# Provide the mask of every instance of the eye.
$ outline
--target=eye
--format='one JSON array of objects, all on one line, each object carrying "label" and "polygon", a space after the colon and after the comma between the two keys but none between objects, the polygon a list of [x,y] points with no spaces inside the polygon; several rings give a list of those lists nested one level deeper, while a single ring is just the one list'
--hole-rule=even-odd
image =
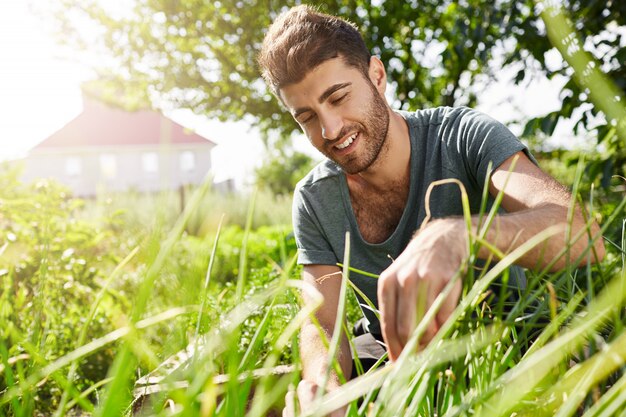
[{"label": "eye", "polygon": [[303,117],[299,122],[301,124],[306,124],[310,122],[316,117],[315,113],[310,113]]},{"label": "eye", "polygon": [[334,104],[339,104],[350,94],[346,93],[335,99],[331,99],[331,103]]}]

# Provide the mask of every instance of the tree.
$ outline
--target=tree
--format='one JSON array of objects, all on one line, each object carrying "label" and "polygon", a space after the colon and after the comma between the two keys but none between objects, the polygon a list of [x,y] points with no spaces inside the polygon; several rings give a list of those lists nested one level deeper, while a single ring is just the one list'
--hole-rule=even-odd
[{"label": "tree", "polygon": [[[516,46],[507,59],[506,64],[523,63],[516,77],[516,83],[526,82],[533,77],[531,69],[552,78],[561,76],[567,79],[560,95],[562,102],[561,108],[546,115],[529,120],[525,129],[525,134],[530,135],[540,132],[548,136],[552,134],[561,119],[573,118],[576,122],[575,127],[577,134],[582,129],[586,131],[595,131],[598,149],[605,149],[588,158],[587,173],[591,180],[601,178],[603,186],[607,186],[613,174],[626,175],[626,153],[623,141],[618,138],[615,128],[617,120],[608,120],[591,102],[588,89],[582,89],[576,81],[573,69],[564,63],[560,67],[551,68],[545,58],[552,45],[546,35],[546,28],[538,17],[539,6],[532,0],[514,2],[508,30],[515,34]],[[571,0],[566,2],[565,9],[585,48],[600,64],[601,69],[616,85],[621,92],[626,92],[626,2],[620,1]],[[561,42],[570,42],[567,38]]]},{"label": "tree", "polygon": [[314,166],[314,160],[309,156],[301,152],[295,151],[288,147],[275,148],[273,152],[268,152],[266,160],[262,166],[256,169],[256,180],[259,187],[268,189],[273,193],[277,195],[288,195],[292,193],[297,182],[306,175],[309,170]]},{"label": "tree", "polygon": [[[136,97],[157,107],[188,107],[196,113],[227,120],[249,117],[264,132],[277,131],[281,133],[272,143],[278,147],[287,143],[297,126],[260,79],[256,63],[256,56],[267,27],[279,13],[298,2],[287,0],[223,0],[212,2],[197,0],[135,0],[134,7],[127,16],[106,9],[99,0],[65,0],[59,14],[65,40],[73,43],[84,38],[79,22],[86,19],[101,29],[102,35],[95,48],[111,64],[100,68],[101,76],[113,90]],[[571,69],[549,68],[544,55],[551,47],[533,0],[502,0],[495,2],[484,0],[421,0],[372,2],[363,0],[322,0],[317,3],[321,10],[349,18],[361,28],[367,44],[386,64],[398,108],[407,109],[444,105],[475,105],[478,93],[501,68],[492,58],[504,54],[504,65],[521,65],[515,83],[527,82],[535,76],[564,76],[569,79],[562,93],[563,106],[559,111],[531,121],[526,133],[531,134],[538,130],[551,134],[560,118],[576,116],[576,109],[586,109],[587,97],[573,82]],[[607,71],[622,89],[626,88],[624,33],[611,35],[612,29],[626,25],[626,3],[622,1],[571,0],[566,2],[566,7],[590,48],[603,63]],[[583,112],[576,126],[588,129],[596,111],[591,108]],[[611,143],[609,124],[597,129],[601,141]],[[515,48],[508,52],[504,46],[504,40],[511,40]],[[611,153],[620,154],[619,147],[611,146]]]},{"label": "tree", "polygon": [[[99,59],[99,75],[110,87],[127,95],[142,96],[145,102],[158,106],[170,105],[190,108],[197,113],[222,119],[236,119],[249,115],[264,131],[279,130],[287,137],[298,127],[284,110],[259,78],[256,56],[267,27],[280,12],[293,5],[291,1],[226,0],[216,2],[156,0],[137,0],[132,11],[126,16],[116,15],[96,0],[66,0],[58,14],[63,30],[63,40],[96,51],[108,59]],[[438,105],[475,104],[476,96],[471,91],[472,80],[486,71],[485,65],[500,37],[506,13],[490,8],[484,13],[484,0],[471,0],[460,5],[452,1],[391,2],[375,5],[361,0],[343,1],[326,0],[319,3],[320,10],[353,19],[362,28],[367,44],[388,63],[388,68],[399,106],[403,108]],[[96,45],[85,41],[84,20],[96,25],[103,32]],[[433,53],[432,45],[436,45],[435,55],[427,59]]]}]

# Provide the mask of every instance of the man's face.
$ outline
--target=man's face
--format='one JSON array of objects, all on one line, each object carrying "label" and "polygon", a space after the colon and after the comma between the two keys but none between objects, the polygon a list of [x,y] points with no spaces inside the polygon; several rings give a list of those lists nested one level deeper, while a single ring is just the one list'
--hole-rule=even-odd
[{"label": "man's face", "polygon": [[386,103],[381,94],[370,80],[356,68],[346,65],[342,58],[335,58],[324,62],[308,73],[302,81],[280,89],[280,96],[313,145],[324,155],[338,164],[347,173],[354,174],[367,170],[378,157],[385,142],[389,126],[389,115]]}]

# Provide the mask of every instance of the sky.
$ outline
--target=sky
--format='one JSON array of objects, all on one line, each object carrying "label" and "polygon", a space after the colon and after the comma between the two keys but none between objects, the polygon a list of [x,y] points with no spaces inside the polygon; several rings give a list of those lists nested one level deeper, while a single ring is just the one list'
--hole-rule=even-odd
[{"label": "sky", "polygon": [[[0,0],[0,161],[24,156],[28,150],[62,127],[81,112],[82,106],[80,83],[93,77],[92,71],[77,62],[70,61],[50,33],[50,28],[38,17],[31,14],[27,1],[9,0]],[[218,143],[213,155],[213,163],[216,181],[234,178],[239,186],[251,182],[254,167],[260,163],[263,153],[263,146],[258,133],[245,123],[222,123],[210,120],[183,110],[167,115],[177,122]],[[535,116],[559,108],[558,91],[561,83],[544,80],[527,86],[515,86],[510,81],[515,71],[499,73],[499,81],[480,93],[478,109],[505,123],[522,115]],[[566,125],[559,127],[555,135],[557,143],[570,143],[573,139],[573,135]],[[511,126],[513,132],[519,134],[520,127]]]}]

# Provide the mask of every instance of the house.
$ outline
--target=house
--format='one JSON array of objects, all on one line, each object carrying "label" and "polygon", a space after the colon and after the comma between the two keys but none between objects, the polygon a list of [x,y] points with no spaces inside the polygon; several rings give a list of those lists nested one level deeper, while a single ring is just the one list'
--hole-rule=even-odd
[{"label": "house", "polygon": [[44,177],[52,177],[69,186],[76,196],[90,196],[102,191],[129,191],[152,192],[167,189],[174,189],[184,185],[201,183],[211,168],[211,152],[216,143],[188,130],[154,110],[142,110],[130,112],[116,107],[112,107],[84,92],[83,97],[84,107],[83,112],[59,130],[33,148],[25,159],[23,179],[29,181]]}]

